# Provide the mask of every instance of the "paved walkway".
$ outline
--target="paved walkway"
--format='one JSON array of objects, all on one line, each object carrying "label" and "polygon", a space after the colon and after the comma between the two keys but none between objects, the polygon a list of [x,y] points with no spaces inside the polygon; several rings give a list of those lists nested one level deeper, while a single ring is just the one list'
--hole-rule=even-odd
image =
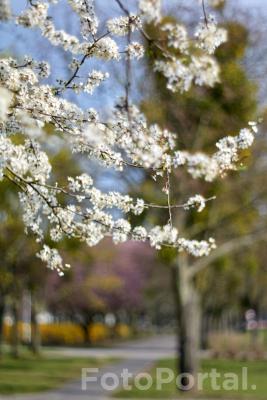
[{"label": "paved walkway", "polygon": [[150,338],[127,342],[119,345],[115,345],[111,348],[85,348],[81,349],[77,348],[55,348],[47,352],[52,355],[61,355],[73,357],[111,358],[128,359],[140,359],[157,360],[166,357],[172,357],[175,353],[175,337],[172,335],[161,335]]},{"label": "paved walkway", "polygon": [[165,335],[122,344],[106,349],[98,348],[92,349],[59,348],[48,351],[52,355],[60,355],[90,358],[120,358],[120,362],[114,363],[99,370],[99,373],[92,375],[98,378],[96,383],[88,383],[86,391],[82,391],[81,380],[70,383],[59,389],[40,394],[17,396],[0,396],[0,400],[90,400],[107,400],[110,394],[102,388],[99,382],[104,373],[113,373],[118,376],[122,373],[123,369],[127,369],[133,376],[142,371],[149,369],[156,360],[167,357],[172,357],[175,353],[175,336]]}]

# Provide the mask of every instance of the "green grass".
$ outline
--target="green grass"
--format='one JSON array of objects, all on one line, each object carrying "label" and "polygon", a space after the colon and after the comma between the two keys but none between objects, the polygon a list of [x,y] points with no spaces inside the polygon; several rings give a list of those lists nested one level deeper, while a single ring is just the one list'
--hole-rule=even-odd
[{"label": "green grass", "polygon": [[13,359],[6,355],[0,359],[0,394],[31,393],[44,391],[59,387],[69,380],[75,379],[79,379],[81,372],[81,368],[96,367],[103,365],[104,360],[97,360],[84,358],[58,357],[48,357],[44,356],[35,358],[23,353],[23,356],[19,359]]},{"label": "green grass", "polygon": [[[238,391],[213,390],[211,386],[211,380],[209,379],[204,382],[203,386],[203,390],[193,397],[203,399],[227,399],[232,400],[237,399],[262,400],[266,400],[267,396],[267,361],[254,361],[244,362],[228,360],[203,360],[202,365],[201,372],[209,372],[214,368],[222,375],[229,372],[234,373],[241,379],[242,367],[248,367],[248,390],[243,391],[240,387]],[[163,385],[161,390],[156,390],[156,368],[170,368],[175,372],[175,360],[163,360],[154,365],[156,366],[150,371],[153,378],[153,386],[148,390],[142,391],[135,388],[129,391],[119,391],[113,396],[118,398],[151,399],[175,399],[192,397],[189,393],[182,395],[177,392],[174,381],[173,383]],[[222,379],[218,379],[217,383],[222,386]],[[251,389],[251,385],[256,385],[256,390]]]}]

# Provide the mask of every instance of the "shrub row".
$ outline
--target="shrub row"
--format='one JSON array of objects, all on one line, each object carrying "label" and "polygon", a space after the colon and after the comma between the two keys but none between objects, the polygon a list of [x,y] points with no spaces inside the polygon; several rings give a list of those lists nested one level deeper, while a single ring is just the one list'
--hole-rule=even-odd
[{"label": "shrub row", "polygon": [[[41,343],[45,345],[82,345],[85,341],[85,337],[83,329],[77,324],[67,322],[64,323],[40,324],[39,327]],[[112,329],[101,323],[92,323],[88,329],[88,336],[91,343],[95,344],[107,341],[107,340],[117,338],[126,339],[131,336],[131,329],[126,324],[118,324]],[[21,342],[28,342],[30,335],[30,325],[20,322],[18,326],[19,335]],[[6,342],[10,343],[12,339],[12,325],[4,324],[4,338]]]}]

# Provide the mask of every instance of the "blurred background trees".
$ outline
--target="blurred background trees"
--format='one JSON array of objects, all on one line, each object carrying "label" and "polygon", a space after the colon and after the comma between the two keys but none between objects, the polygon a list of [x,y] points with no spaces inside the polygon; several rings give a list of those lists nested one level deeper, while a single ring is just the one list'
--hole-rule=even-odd
[{"label": "blurred background trees", "polygon": [[[248,26],[229,18],[226,23],[229,34],[229,41],[217,51],[216,56],[222,68],[221,83],[212,89],[194,88],[185,95],[173,94],[166,90],[163,78],[156,73],[149,83],[139,78],[140,88],[145,97],[142,101],[142,109],[151,123],[156,123],[178,133],[178,149],[190,149],[196,152],[201,148],[211,151],[211,145],[224,134],[235,132],[263,113],[264,121],[252,155],[245,152],[237,174],[211,186],[195,181],[189,184],[186,176],[180,171],[171,184],[177,203],[182,203],[196,191],[208,198],[216,194],[216,202],[209,202],[205,211],[200,214],[193,210],[185,216],[178,210],[173,214],[182,234],[194,238],[214,236],[219,247],[211,256],[197,262],[183,256],[178,257],[170,250],[163,250],[158,260],[150,248],[134,243],[125,244],[116,248],[107,240],[92,251],[69,240],[64,244],[66,258],[72,261],[73,268],[62,278],[46,270],[35,257],[36,245],[33,239],[24,236],[14,195],[15,187],[5,187],[0,183],[1,196],[0,263],[0,339],[3,333],[4,313],[6,317],[5,336],[13,345],[13,355],[18,357],[18,345],[21,341],[30,344],[35,353],[39,351],[40,335],[46,344],[93,344],[98,336],[104,340],[143,332],[160,331],[164,328],[172,333],[175,320],[179,322],[179,337],[183,339],[184,353],[191,354],[192,360],[183,360],[183,369],[196,367],[188,364],[196,363],[194,357],[196,346],[200,339],[195,323],[199,318],[202,326],[202,346],[208,346],[208,332],[245,329],[244,312],[250,308],[256,310],[258,318],[264,320],[267,314],[266,281],[266,245],[260,240],[266,228],[266,140],[267,118],[258,101],[258,91],[256,83],[249,78],[247,57],[254,61],[254,56],[251,52],[251,33]],[[165,198],[162,192],[152,192],[154,186],[149,179],[141,174],[128,175],[126,181],[110,173],[100,183],[102,187],[108,187],[111,180],[116,179],[120,188],[137,182],[149,203],[156,197],[163,205]],[[84,167],[84,160],[73,165],[66,150],[57,151],[63,145],[54,141],[53,133],[48,128],[49,142],[60,181],[60,170],[81,171]],[[166,213],[156,209],[145,216],[147,224],[166,221]],[[181,305],[181,289],[189,285],[190,300]],[[67,341],[59,335],[60,326],[74,330]],[[19,321],[24,320],[28,329],[31,322],[31,334],[22,334]],[[152,61],[160,56],[151,45],[146,49]],[[152,26],[147,26],[151,37],[157,37],[159,31]],[[178,274],[188,266],[192,272],[189,278]],[[151,65],[147,64],[139,75],[143,76],[146,68],[151,76]],[[98,173],[94,165],[89,165],[97,180]],[[24,318],[26,308],[30,308],[30,317]],[[162,23],[174,20],[174,16],[165,18]],[[29,299],[28,306],[21,300],[25,297]],[[181,18],[186,17],[186,11],[181,10]],[[188,335],[188,330],[195,333],[194,337]],[[117,327],[127,326],[129,331]],[[160,39],[165,46],[164,35]]]}]

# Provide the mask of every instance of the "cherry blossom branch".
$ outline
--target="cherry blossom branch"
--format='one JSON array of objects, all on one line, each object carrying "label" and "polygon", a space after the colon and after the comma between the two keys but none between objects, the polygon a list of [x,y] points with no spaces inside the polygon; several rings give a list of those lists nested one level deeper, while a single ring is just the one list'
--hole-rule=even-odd
[{"label": "cherry blossom branch", "polygon": [[167,185],[166,189],[167,191],[168,207],[169,215],[169,222],[171,227],[173,226],[172,215],[171,197],[171,187],[170,174],[168,170],[167,172]]},{"label": "cherry blossom branch", "polygon": [[202,8],[205,22],[206,26],[208,26],[208,19],[206,11],[205,2],[205,0],[201,0],[202,4]]},{"label": "cherry blossom branch", "polygon": [[[76,199],[79,199],[79,197],[83,197],[84,200],[90,200],[93,198],[90,196],[86,196],[85,197],[83,193],[73,193],[69,191],[63,187],[55,186],[47,184],[44,184],[40,182],[27,179],[23,178],[7,167],[7,171],[25,184],[35,188],[35,186],[45,187],[46,188],[66,195]],[[186,209],[184,208],[187,206],[188,202],[181,204],[176,204],[174,205],[170,203],[170,199],[168,195],[168,204],[167,206],[150,203],[144,203],[144,208],[148,208],[168,209],[168,210],[180,208]],[[206,199],[202,198],[206,203],[216,199],[216,195],[212,197]],[[6,178],[10,179],[10,177],[9,176],[4,174]],[[17,181],[11,181],[13,182],[17,184],[18,184]],[[20,189],[22,189],[22,186],[19,186]],[[77,214],[81,216],[84,214]]]},{"label": "cherry blossom branch", "polygon": [[80,69],[87,59],[88,58],[90,57],[92,51],[96,46],[98,42],[102,39],[106,37],[111,33],[107,32],[105,33],[94,40],[94,42],[90,48],[89,48],[87,53],[83,56],[79,64],[74,71],[74,72],[66,82],[64,83],[63,88],[57,88],[55,91],[56,95],[60,94],[63,91],[68,88],[69,88],[69,86],[77,76],[80,70]]},{"label": "cherry blossom branch", "polygon": [[[161,205],[150,203],[144,203],[145,207],[151,208],[166,209],[171,209],[182,208],[184,209],[186,207],[187,203],[173,205],[171,204],[165,205]],[[212,197],[203,200],[207,203],[216,199],[216,196],[212,196]]]},{"label": "cherry blossom branch", "polygon": [[234,252],[238,252],[244,248],[250,246],[254,243],[261,240],[265,239],[267,234],[266,229],[263,229],[241,237],[233,239],[221,245],[208,256],[193,263],[188,272],[191,277],[193,277],[207,267],[213,262],[226,255]]},{"label": "cherry blossom branch", "polygon": [[115,0],[115,1],[118,5],[121,10],[127,15],[130,16],[130,12],[129,11],[123,4],[121,0]]}]

